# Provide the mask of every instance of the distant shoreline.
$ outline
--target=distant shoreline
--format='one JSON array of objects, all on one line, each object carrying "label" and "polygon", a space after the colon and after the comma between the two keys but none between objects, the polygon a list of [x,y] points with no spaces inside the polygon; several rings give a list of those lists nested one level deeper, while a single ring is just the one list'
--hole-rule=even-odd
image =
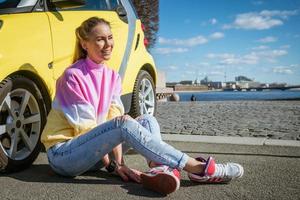
[{"label": "distant shoreline", "polygon": [[174,91],[174,93],[195,93],[198,92],[196,93],[200,92],[198,93],[207,92],[221,92],[224,90],[190,90],[192,91],[188,90],[186,91]]},{"label": "distant shoreline", "polygon": [[268,100],[273,101],[285,101],[283,100],[292,101],[296,101],[300,100],[300,91],[283,91],[279,90],[269,91],[227,91],[213,90],[209,90],[207,91],[203,90],[201,91],[178,91],[173,93],[177,94],[180,98],[180,101],[190,101],[192,96],[194,96],[195,97],[197,101],[224,101],[239,100],[243,101],[247,100],[251,101],[260,100],[264,101]]},{"label": "distant shoreline", "polygon": [[[199,93],[198,92],[200,93],[207,92],[265,92],[268,90],[264,91],[225,91],[221,89],[217,89],[213,90],[189,90],[177,91],[173,91],[173,93],[193,93],[191,92],[197,93],[195,92]],[[291,89],[289,90],[284,90],[287,91],[300,92],[300,89]],[[275,90],[269,90],[272,91],[277,91]]]}]

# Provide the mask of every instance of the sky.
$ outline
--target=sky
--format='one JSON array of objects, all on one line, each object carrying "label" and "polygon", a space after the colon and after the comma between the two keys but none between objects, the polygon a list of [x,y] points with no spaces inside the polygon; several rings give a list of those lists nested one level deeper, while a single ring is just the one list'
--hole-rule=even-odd
[{"label": "sky", "polygon": [[151,51],[157,67],[159,71],[165,72],[167,82],[176,82],[184,80],[202,80],[206,75],[210,81],[234,81],[236,76],[242,75],[262,83],[286,83],[292,85],[300,85],[300,0],[189,0],[185,1],[173,0],[160,0],[159,11],[159,28],[156,45]]}]

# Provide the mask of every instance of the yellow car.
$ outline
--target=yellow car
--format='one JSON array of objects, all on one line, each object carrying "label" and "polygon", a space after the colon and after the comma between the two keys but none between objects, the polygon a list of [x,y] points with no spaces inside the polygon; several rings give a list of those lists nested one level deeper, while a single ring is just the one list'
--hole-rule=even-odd
[{"label": "yellow car", "polygon": [[40,135],[46,122],[47,115],[51,108],[51,102],[55,94],[55,81],[71,63],[75,45],[75,29],[86,19],[93,16],[104,18],[110,22],[115,42],[112,58],[107,64],[117,70],[122,78],[123,90],[122,99],[126,112],[134,116],[146,113],[155,114],[156,104],[155,90],[156,80],[156,68],[152,57],[145,48],[144,35],[141,22],[137,16],[130,0],[0,0],[0,171],[14,171],[23,169],[31,164],[37,156],[41,148]]}]

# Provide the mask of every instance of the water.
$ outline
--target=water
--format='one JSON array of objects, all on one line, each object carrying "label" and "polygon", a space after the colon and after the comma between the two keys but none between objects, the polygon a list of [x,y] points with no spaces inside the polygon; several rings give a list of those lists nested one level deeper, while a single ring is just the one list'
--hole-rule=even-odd
[{"label": "water", "polygon": [[280,90],[272,90],[268,91],[219,91],[197,92],[181,92],[177,93],[180,97],[180,101],[190,101],[192,94],[195,96],[197,101],[210,101],[243,100],[296,100],[294,99],[300,100],[300,90],[288,90],[284,91]]}]

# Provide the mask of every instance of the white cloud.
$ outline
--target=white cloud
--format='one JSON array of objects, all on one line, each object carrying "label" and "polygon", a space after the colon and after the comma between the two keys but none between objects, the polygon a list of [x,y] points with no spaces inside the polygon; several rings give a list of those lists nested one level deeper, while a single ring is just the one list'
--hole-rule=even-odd
[{"label": "white cloud", "polygon": [[265,50],[269,48],[270,47],[263,45],[259,45],[261,46],[253,47],[252,50]]},{"label": "white cloud", "polygon": [[206,57],[209,58],[213,59],[216,58],[227,59],[235,57],[235,55],[233,54],[226,53],[222,54],[218,54],[210,53],[211,54],[207,54]]},{"label": "white cloud", "polygon": [[282,66],[278,66],[280,67],[274,67],[273,70],[274,73],[283,74],[293,74],[293,72],[290,68]]},{"label": "white cloud", "polygon": [[198,69],[199,67],[201,68],[205,67],[209,67],[210,65],[210,63],[206,62],[193,63],[185,62],[184,65],[185,68],[194,69]]},{"label": "white cloud", "polygon": [[253,64],[257,64],[259,62],[260,58],[258,55],[252,52],[249,54],[247,54],[245,55],[240,58],[239,57],[239,62],[243,64],[249,64],[249,65]]},{"label": "white cloud", "polygon": [[257,63],[259,59],[257,55],[253,54],[250,54],[242,56],[238,56],[233,54],[226,53],[224,54],[207,54],[206,57],[212,59],[220,59],[219,64],[224,65],[230,65],[247,64],[255,64]]},{"label": "white cloud", "polygon": [[242,56],[238,56],[231,58],[224,59],[220,61],[220,64],[225,65],[232,65],[249,64],[257,64],[259,60],[259,57],[253,54],[249,54],[249,55]]},{"label": "white cloud", "polygon": [[283,19],[287,19],[289,16],[293,16],[298,14],[298,10],[289,11],[285,10],[286,11],[273,10],[269,11],[271,10],[264,10],[260,12],[261,15],[267,17],[274,17],[276,16]]},{"label": "white cloud", "polygon": [[208,41],[204,36],[200,35],[198,35],[198,36],[186,39],[169,39],[161,37],[159,37],[159,41],[158,39],[159,44],[170,45],[175,45],[186,46],[190,47],[199,45],[207,43]]},{"label": "white cloud", "polygon": [[273,27],[274,26],[282,25],[283,23],[281,20],[269,18],[270,17],[265,17],[258,15],[254,13],[248,13],[244,14],[239,14],[234,22],[234,27],[238,29],[240,28],[243,29],[255,29],[260,30],[269,29]]},{"label": "white cloud", "polygon": [[242,65],[240,64],[252,65],[257,64],[263,61],[272,62],[276,62],[277,58],[287,54],[288,52],[285,50],[267,50],[265,51],[251,52],[247,54],[243,55],[238,55],[226,53],[222,54],[215,54],[211,53],[206,55],[206,57],[210,59],[214,59],[218,60],[219,64],[224,65]]},{"label": "white cloud", "polygon": [[273,27],[282,25],[284,20],[288,19],[289,16],[297,15],[298,14],[298,10],[286,11],[287,10],[282,11],[276,10],[264,10],[260,12],[253,12],[238,14],[232,24],[227,24],[222,27],[225,29],[229,29],[233,28],[240,29],[252,30],[250,29],[259,30],[264,30],[269,29]]},{"label": "white cloud", "polygon": [[209,23],[213,25],[215,25],[217,23],[217,19],[213,18],[209,20]]},{"label": "white cloud", "polygon": [[300,67],[300,64],[291,64],[290,67],[295,68],[293,67],[297,68]]},{"label": "white cloud", "polygon": [[270,51],[265,51],[257,52],[256,54],[262,57],[273,58],[279,57],[287,54],[288,52],[285,50],[268,50]]},{"label": "white cloud", "polygon": [[223,38],[224,37],[224,33],[220,32],[216,32],[214,33],[213,33],[206,38],[205,36],[200,35],[193,37],[185,39],[170,39],[162,37],[159,37],[158,39],[158,43],[162,45],[171,45],[176,46],[191,47],[201,45],[209,42],[209,39],[214,39],[214,40]]},{"label": "white cloud", "polygon": [[276,37],[268,36],[267,37],[259,39],[258,42],[263,43],[267,43],[276,42],[278,39]]},{"label": "white cloud", "polygon": [[156,53],[161,54],[166,54],[177,53],[181,53],[186,52],[189,50],[186,48],[156,48],[155,51]]},{"label": "white cloud", "polygon": [[224,34],[221,32],[216,32],[210,35],[211,40],[212,39],[220,39],[224,37]]}]

